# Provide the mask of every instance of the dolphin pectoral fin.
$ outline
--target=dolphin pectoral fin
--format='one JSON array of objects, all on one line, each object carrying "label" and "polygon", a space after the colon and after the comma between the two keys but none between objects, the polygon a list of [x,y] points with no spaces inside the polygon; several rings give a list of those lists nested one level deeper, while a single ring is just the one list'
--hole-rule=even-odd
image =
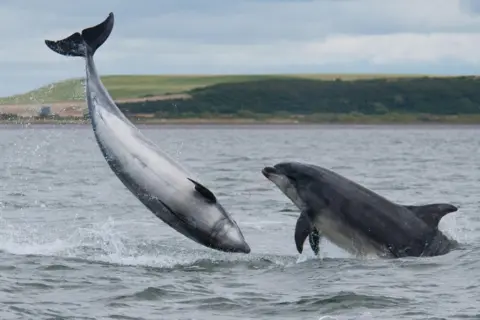
[{"label": "dolphin pectoral fin", "polygon": [[307,214],[306,213],[302,211],[296,223],[295,230],[295,235],[294,235],[296,247],[298,252],[301,254],[303,250],[303,245],[306,239],[310,235],[312,231],[312,227]]},{"label": "dolphin pectoral fin", "polygon": [[442,203],[432,204],[417,206],[412,205],[408,205],[404,206],[404,207],[413,212],[416,216],[422,220],[427,224],[432,227],[437,228],[440,221],[443,217],[449,213],[457,211],[459,209],[455,206],[450,204]]},{"label": "dolphin pectoral fin", "polygon": [[189,178],[186,178],[194,184],[195,188],[196,191],[200,194],[208,201],[214,203],[217,201],[215,196],[210,190],[194,180]]},{"label": "dolphin pectoral fin", "polygon": [[309,237],[309,242],[312,250],[317,257],[319,253],[319,244],[322,236],[321,235],[319,231],[314,227],[313,228],[312,232],[310,232]]}]

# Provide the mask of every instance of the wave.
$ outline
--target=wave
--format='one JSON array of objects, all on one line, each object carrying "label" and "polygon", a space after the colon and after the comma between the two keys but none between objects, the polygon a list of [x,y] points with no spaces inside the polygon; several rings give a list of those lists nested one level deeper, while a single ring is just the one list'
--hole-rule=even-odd
[{"label": "wave", "polygon": [[[286,266],[295,264],[297,260],[295,256],[290,256],[255,254],[243,255],[220,252],[204,248],[190,249],[179,246],[130,237],[116,230],[114,220],[110,218],[107,222],[94,224],[87,227],[78,227],[68,232],[63,232],[63,236],[59,236],[62,232],[55,230],[44,228],[40,225],[34,226],[33,224],[15,225],[8,224],[5,219],[0,219],[0,252],[13,255],[58,257],[69,260],[118,265],[151,267],[163,269],[178,269],[186,271],[214,271],[220,268],[246,268],[263,269],[278,266]],[[70,266],[55,262],[47,268],[69,268]]]}]

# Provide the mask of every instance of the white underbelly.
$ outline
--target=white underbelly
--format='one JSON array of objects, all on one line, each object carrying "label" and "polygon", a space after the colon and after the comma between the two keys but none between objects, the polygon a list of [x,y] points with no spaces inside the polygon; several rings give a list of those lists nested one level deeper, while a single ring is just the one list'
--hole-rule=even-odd
[{"label": "white underbelly", "polygon": [[324,237],[331,242],[349,253],[358,256],[383,255],[385,251],[383,247],[362,234],[349,227],[337,219],[332,218],[333,214],[329,212],[324,211],[316,217],[314,224]]}]

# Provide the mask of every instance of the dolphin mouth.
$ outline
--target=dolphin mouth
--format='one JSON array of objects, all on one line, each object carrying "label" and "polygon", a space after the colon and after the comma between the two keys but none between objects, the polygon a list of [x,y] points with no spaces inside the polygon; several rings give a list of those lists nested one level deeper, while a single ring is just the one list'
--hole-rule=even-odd
[{"label": "dolphin mouth", "polygon": [[266,167],[262,169],[262,173],[266,178],[270,178],[268,177],[275,174],[278,174],[277,170],[273,167]]}]

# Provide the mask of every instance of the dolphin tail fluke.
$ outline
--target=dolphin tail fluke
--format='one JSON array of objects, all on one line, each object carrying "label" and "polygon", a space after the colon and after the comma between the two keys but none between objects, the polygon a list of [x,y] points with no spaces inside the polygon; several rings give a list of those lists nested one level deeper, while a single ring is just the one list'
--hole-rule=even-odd
[{"label": "dolphin tail fluke", "polygon": [[50,40],[45,40],[45,44],[53,51],[66,56],[77,56],[84,57],[88,55],[92,56],[96,51],[108,38],[113,28],[114,22],[114,16],[111,12],[106,19],[101,23],[92,27],[84,29],[81,33],[77,32],[64,39],[56,41]]}]

